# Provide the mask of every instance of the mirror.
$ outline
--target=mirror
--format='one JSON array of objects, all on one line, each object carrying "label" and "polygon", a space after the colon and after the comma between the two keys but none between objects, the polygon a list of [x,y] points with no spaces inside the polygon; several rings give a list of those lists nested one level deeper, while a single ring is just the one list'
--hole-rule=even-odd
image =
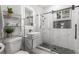
[{"label": "mirror", "polygon": [[33,26],[33,11],[30,9],[26,7],[25,10],[25,25],[28,26]]},{"label": "mirror", "polygon": [[24,18],[25,18],[24,21],[24,33],[26,36],[29,32],[33,32],[34,30],[34,9],[33,8],[29,6],[25,6],[24,9],[25,10],[24,13],[25,13]]}]

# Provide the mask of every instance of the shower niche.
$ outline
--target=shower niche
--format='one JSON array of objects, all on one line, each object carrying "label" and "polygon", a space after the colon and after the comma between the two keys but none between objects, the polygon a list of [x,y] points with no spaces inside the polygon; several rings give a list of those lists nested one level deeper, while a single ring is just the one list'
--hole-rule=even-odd
[{"label": "shower niche", "polygon": [[54,21],[53,24],[53,28],[63,29],[67,29],[71,28],[71,20],[62,20],[58,21]]}]

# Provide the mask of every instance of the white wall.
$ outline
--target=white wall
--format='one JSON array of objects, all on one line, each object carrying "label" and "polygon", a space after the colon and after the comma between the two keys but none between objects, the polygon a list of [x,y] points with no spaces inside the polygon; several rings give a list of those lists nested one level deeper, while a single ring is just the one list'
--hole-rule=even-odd
[{"label": "white wall", "polygon": [[[74,28],[72,29],[54,29],[53,26],[53,21],[56,20],[56,13],[52,14],[51,13],[46,15],[45,14],[46,20],[46,24],[45,28],[47,29],[43,29],[43,35],[42,33],[43,37],[43,41],[47,43],[56,45],[61,47],[68,48],[74,50],[75,48],[75,43],[73,37],[74,39],[73,35],[74,37],[74,32],[73,34]],[[52,6],[51,8],[47,9],[46,13],[47,12],[48,12],[52,10],[55,10],[53,11],[58,10],[69,7],[72,7],[69,5],[58,5],[56,6]],[[48,26],[48,27],[47,28],[47,26]]]},{"label": "white wall", "polygon": [[48,10],[47,8],[47,11],[55,10],[54,11],[66,8],[71,7],[71,5],[55,5],[51,6]]}]

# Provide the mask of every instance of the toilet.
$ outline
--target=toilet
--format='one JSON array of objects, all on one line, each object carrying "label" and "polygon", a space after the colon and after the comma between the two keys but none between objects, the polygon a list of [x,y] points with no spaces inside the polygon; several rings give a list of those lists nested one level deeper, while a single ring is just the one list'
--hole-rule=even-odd
[{"label": "toilet", "polygon": [[16,37],[12,38],[7,38],[4,40],[5,48],[5,53],[8,54],[30,54],[26,51],[22,51],[21,49],[22,41],[22,37]]},{"label": "toilet", "polygon": [[5,46],[3,43],[0,43],[0,54],[4,54],[4,50]]}]

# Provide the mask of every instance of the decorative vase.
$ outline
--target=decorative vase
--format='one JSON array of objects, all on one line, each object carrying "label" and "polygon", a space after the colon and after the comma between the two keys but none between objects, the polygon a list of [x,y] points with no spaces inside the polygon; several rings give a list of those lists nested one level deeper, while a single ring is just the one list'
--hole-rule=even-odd
[{"label": "decorative vase", "polygon": [[8,16],[12,16],[13,13],[8,13]]}]

